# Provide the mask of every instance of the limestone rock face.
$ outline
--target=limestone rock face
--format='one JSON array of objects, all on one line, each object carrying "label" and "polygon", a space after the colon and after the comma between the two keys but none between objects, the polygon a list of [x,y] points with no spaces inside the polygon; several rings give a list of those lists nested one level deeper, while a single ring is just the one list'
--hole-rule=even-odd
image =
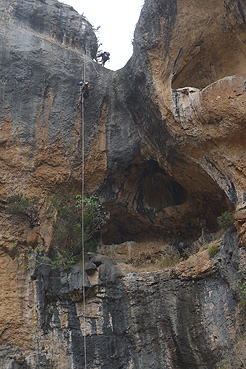
[{"label": "limestone rock face", "polygon": [[[53,271],[48,267],[37,268],[33,276],[35,285],[35,299],[36,313],[30,315],[34,310],[32,306],[24,304],[31,301],[31,296],[27,296],[27,292],[23,293],[27,300],[20,300],[26,309],[23,317],[30,320],[25,330],[20,326],[17,332],[14,324],[9,324],[3,336],[2,343],[9,342],[14,348],[5,349],[5,358],[0,359],[2,363],[12,363],[20,357],[28,364],[27,368],[34,368],[41,364],[58,365],[61,369],[72,368],[84,368],[85,362],[89,368],[141,368],[146,369],[197,368],[212,369],[224,353],[230,351],[237,336],[243,333],[243,322],[235,295],[238,296],[237,282],[241,251],[238,245],[235,231],[230,231],[224,237],[220,253],[213,259],[209,259],[207,250],[168,271],[123,273],[107,256],[91,256],[87,266],[88,273],[84,281],[86,289],[86,306],[84,306],[81,290],[83,286],[82,277],[76,278],[80,265],[76,266],[70,273],[59,273]],[[25,332],[26,338],[23,342],[18,341]]]},{"label": "limestone rock face", "polygon": [[[81,172],[81,114],[76,108],[79,94],[78,81],[83,77],[90,80],[91,90],[85,114],[86,155],[85,170],[85,183],[87,193],[96,192],[113,216],[103,234],[104,242],[122,242],[134,239],[151,237],[193,239],[201,235],[202,223],[212,232],[216,226],[216,219],[223,211],[244,206],[245,196],[243,181],[244,175],[244,152],[245,132],[244,127],[245,103],[243,61],[239,50],[236,62],[228,68],[223,49],[239,42],[244,24],[240,5],[231,9],[231,3],[220,5],[215,2],[200,14],[197,8],[204,8],[196,3],[186,12],[185,3],[147,1],[135,33],[133,57],[122,71],[114,72],[103,69],[92,61],[96,51],[96,39],[90,25],[73,10],[57,2],[50,1],[42,3],[34,1],[11,3],[5,0],[2,15],[2,32],[3,40],[1,56],[2,98],[1,113],[1,143],[2,178],[1,194],[2,199],[20,187],[28,193],[46,196],[66,187],[80,188]],[[219,44],[217,38],[225,33],[215,31],[227,26],[228,46],[224,40]],[[221,56],[213,53],[215,43],[221,46]],[[191,79],[185,71],[188,66],[194,72]],[[200,75],[202,67],[204,76],[202,84]],[[195,70],[199,82],[195,83]]]},{"label": "limestone rock face", "polygon": [[[129,110],[134,111],[134,115],[142,140],[143,150],[156,159],[161,168],[171,175],[173,180],[183,187],[187,198],[178,206],[183,217],[182,206],[186,205],[185,212],[187,216],[187,208],[197,210],[196,219],[202,216],[209,225],[209,219],[206,215],[206,210],[200,208],[205,202],[210,214],[222,211],[222,206],[228,201],[239,208],[245,206],[245,153],[245,70],[242,31],[245,27],[244,19],[245,3],[209,1],[205,11],[203,2],[192,2],[188,4],[183,1],[147,1],[136,29],[134,42],[135,52],[128,66],[128,75],[132,77],[127,87],[133,86],[128,101]],[[137,105],[134,97],[136,91],[140,98]],[[191,233],[197,227],[193,220]],[[228,199],[223,198],[222,191]],[[190,227],[186,223],[186,230]],[[214,219],[210,219],[214,224]]]},{"label": "limestone rock face", "polygon": [[[237,336],[244,332],[243,320],[238,305],[240,298],[237,287],[238,271],[244,265],[246,232],[245,219],[245,155],[246,129],[245,58],[246,4],[244,0],[230,1],[146,0],[134,35],[134,54],[123,69],[113,72],[93,62],[97,49],[97,40],[91,25],[70,7],[53,0],[2,0],[0,10],[0,250],[1,301],[0,316],[0,366],[4,368],[32,368],[53,367],[82,369],[86,358],[89,369],[152,369],[211,369],[232,348]],[[203,234],[216,230],[218,216],[225,211],[239,210],[234,216],[237,233],[231,230],[224,237],[220,251],[215,259],[209,259],[206,251],[170,270],[145,273],[125,273],[106,256],[92,256],[84,271],[78,263],[71,272],[53,271],[50,265],[39,266],[34,264],[30,272],[21,269],[14,254],[15,249],[41,244],[47,250],[53,237],[52,219],[43,216],[42,223],[31,228],[28,223],[6,213],[6,197],[20,192],[29,197],[35,195],[44,202],[48,196],[74,188],[80,192],[82,167],[82,142],[85,142],[85,189],[87,194],[96,193],[110,213],[110,220],[102,233],[102,241],[109,244],[148,239],[154,240],[192,242]],[[84,114],[76,107],[80,92],[78,82],[82,79],[90,81],[91,91]],[[86,311],[83,304],[82,288],[86,288]],[[85,358],[85,336],[87,357]]]},{"label": "limestone rock face", "polygon": [[3,0],[1,8],[1,26],[0,30],[1,38],[1,108],[0,112],[1,126],[0,138],[1,146],[1,199],[5,197],[19,187],[28,192],[47,193],[48,187],[54,189],[56,183],[66,182],[70,178],[80,133],[75,130],[79,117],[76,106],[79,94],[78,82],[81,80],[83,72],[83,57],[85,50],[89,58],[95,57],[97,46],[97,40],[91,25],[87,21],[70,7],[63,5],[57,1],[11,1]]},{"label": "limestone rock face", "polygon": [[[146,1],[135,33],[133,57],[122,71],[112,74],[111,87],[105,98],[107,109],[105,152],[107,165],[107,177],[97,188],[98,193],[108,204],[109,209],[114,216],[105,233],[104,239],[119,242],[139,237],[148,237],[151,233],[163,237],[197,237],[201,232],[201,224],[206,224],[211,231],[216,223],[216,217],[224,211],[245,206],[245,127],[245,71],[243,51],[244,9],[246,4],[240,3],[210,1],[206,11],[202,2],[193,2],[188,6],[186,2],[166,1]],[[90,174],[89,163],[94,154],[95,143],[88,154],[88,175],[92,179],[87,182],[90,187],[94,172]],[[227,49],[234,50],[232,58]],[[125,106],[130,117],[125,117]],[[126,139],[129,144],[129,150],[126,146]]]}]

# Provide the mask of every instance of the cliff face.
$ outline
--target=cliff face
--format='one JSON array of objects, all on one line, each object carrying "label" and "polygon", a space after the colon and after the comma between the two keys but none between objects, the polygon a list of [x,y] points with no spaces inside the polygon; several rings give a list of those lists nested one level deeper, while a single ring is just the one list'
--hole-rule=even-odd
[{"label": "cliff face", "polygon": [[[231,231],[224,236],[219,257],[210,261],[207,250],[195,255],[171,270],[141,273],[133,272],[124,272],[107,256],[93,256],[87,265],[86,284],[87,293],[85,310],[82,297],[82,287],[81,266],[74,267],[71,273],[59,273],[52,271],[47,266],[37,267],[32,276],[18,270],[16,279],[16,269],[8,262],[11,273],[8,281],[2,281],[5,305],[1,310],[2,331],[1,336],[1,364],[3,368],[85,368],[85,359],[88,367],[93,369],[100,368],[154,368],[179,369],[214,368],[217,362],[225,356],[229,357],[234,344],[238,342],[244,331],[244,316],[240,312],[238,304],[237,274],[242,254],[238,246],[235,232]],[[234,357],[234,364],[239,365],[245,358],[243,351],[239,355]],[[4,276],[3,269],[0,274]]]},{"label": "cliff face", "polygon": [[[225,1],[209,0],[205,6],[203,1],[146,0],[135,32],[133,57],[122,70],[113,72],[93,62],[97,49],[97,41],[91,25],[71,8],[53,0],[2,0],[0,30],[1,87],[0,92],[0,206],[0,253],[1,289],[0,324],[1,340],[0,363],[3,368],[32,368],[53,367],[78,369],[84,367],[85,353],[89,368],[159,368],[174,369],[211,368],[231,350],[238,336],[244,332],[244,321],[238,307],[239,295],[237,284],[238,272],[244,264],[245,228],[245,102],[245,1]],[[138,273],[122,270],[107,256],[92,256],[85,276],[87,292],[85,312],[83,308],[81,266],[77,264],[70,273],[52,271],[50,267],[34,265],[30,272],[21,269],[12,251],[39,244],[48,249],[52,235],[52,222],[43,215],[42,223],[34,228],[5,212],[5,200],[9,195],[20,193],[30,196],[37,195],[44,201],[49,196],[73,187],[81,190],[81,112],[76,108],[79,95],[78,82],[82,79],[90,80],[91,90],[85,113],[85,193],[96,193],[112,215],[101,236],[105,244],[144,240],[189,243],[216,230],[218,215],[227,210],[238,210],[235,216],[237,232],[231,230],[224,236],[218,256],[214,259],[208,259],[207,249],[168,271]]]},{"label": "cliff face", "polygon": [[[209,230],[213,230],[217,216],[227,209],[242,208],[245,204],[244,178],[245,106],[243,41],[244,19],[244,4],[231,2],[220,4],[210,1],[205,13],[203,4],[198,2],[190,4],[187,11],[187,3],[148,1],[145,5],[135,33],[133,57],[124,69],[112,75],[111,87],[106,96],[107,105],[106,138],[105,149],[108,173],[107,177],[99,187],[98,192],[110,205],[115,215],[105,236],[105,241],[114,237],[116,242],[137,238],[140,232],[142,237],[151,233],[165,237],[168,230],[172,236],[187,238],[199,236],[201,229],[201,223],[206,223]],[[235,48],[238,52],[227,55],[227,50]],[[128,221],[120,215],[123,211],[127,215]],[[125,118],[125,107],[131,117]]]},{"label": "cliff face", "polygon": [[[161,168],[171,175],[173,180],[183,187],[186,196],[175,204],[175,211],[180,210],[183,226],[184,211],[188,222],[193,225],[185,224],[185,229],[192,233],[198,225],[194,219],[205,218],[208,225],[214,224],[213,214],[219,213],[226,202],[224,195],[234,206],[243,207],[245,200],[245,191],[241,175],[244,165],[244,148],[245,136],[244,123],[245,117],[244,62],[241,31],[245,27],[243,14],[245,4],[231,2],[227,4],[210,1],[206,10],[201,2],[191,2],[188,10],[185,2],[164,1],[146,3],[135,33],[135,55],[127,67],[132,69],[127,73],[134,76],[128,86],[133,88],[128,100],[129,108],[133,112],[142,138],[143,150],[156,159]],[[226,56],[228,49],[232,50],[235,46],[239,52],[230,54]],[[134,98],[135,90],[140,98],[137,105]],[[187,218],[187,208],[192,212],[193,216]],[[206,210],[202,207],[206,203]],[[176,213],[175,220],[179,220]]]},{"label": "cliff face", "polygon": [[79,132],[74,131],[79,118],[75,108],[78,96],[76,96],[78,82],[81,78],[83,70],[83,60],[82,53],[86,50],[87,54],[94,57],[97,49],[97,40],[92,28],[85,19],[68,7],[53,1],[4,1],[1,11],[1,154],[1,178],[6,176],[13,177],[2,181],[1,192],[2,199],[18,186],[32,192],[41,193],[47,190],[49,185],[53,190],[55,185],[67,181],[70,176],[72,162],[76,156],[77,144],[79,140]]}]

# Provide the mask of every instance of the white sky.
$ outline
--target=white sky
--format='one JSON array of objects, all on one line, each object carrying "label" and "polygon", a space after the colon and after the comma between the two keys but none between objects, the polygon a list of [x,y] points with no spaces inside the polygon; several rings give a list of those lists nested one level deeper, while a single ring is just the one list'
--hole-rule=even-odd
[{"label": "white sky", "polygon": [[141,9],[144,3],[144,0],[125,0],[121,1],[117,0],[58,0],[62,3],[70,5],[80,14],[83,14],[92,25],[96,28],[101,25],[99,30],[96,34],[99,40],[102,45],[98,47],[103,51],[110,51],[110,61],[106,62],[105,67],[113,70],[117,70],[123,67],[130,58],[132,54],[132,41],[135,27],[139,17]]}]

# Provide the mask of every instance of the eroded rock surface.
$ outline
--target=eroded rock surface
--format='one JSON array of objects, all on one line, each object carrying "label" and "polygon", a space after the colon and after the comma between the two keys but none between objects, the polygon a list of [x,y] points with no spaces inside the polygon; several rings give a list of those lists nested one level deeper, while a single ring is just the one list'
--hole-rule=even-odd
[{"label": "eroded rock surface", "polygon": [[[101,255],[91,255],[88,263],[85,267],[87,273],[84,283],[80,273],[80,279],[76,278],[78,268],[82,270],[82,266],[77,266],[69,273],[59,273],[47,267],[37,268],[36,272],[36,316],[32,317],[30,326],[35,323],[33,335],[29,336],[30,332],[25,332],[34,346],[29,348],[24,340],[20,346],[16,337],[12,343],[19,348],[19,353],[32,369],[39,361],[50,360],[53,366],[58,365],[61,369],[70,367],[79,368],[84,367],[86,347],[86,360],[88,368],[139,368],[143,369],[170,368],[214,368],[216,363],[232,349],[234,341],[244,332],[244,323],[238,305],[239,293],[237,287],[238,271],[241,250],[237,244],[236,231],[230,230],[224,237],[220,251],[215,258],[209,259],[207,250],[203,251],[172,269],[166,271],[144,272],[124,272],[108,257]],[[82,292],[83,282],[86,288],[86,307],[84,307]],[[26,308],[26,315],[34,309],[29,304]],[[84,334],[86,334],[86,346],[84,344]],[[13,360],[19,357],[16,352]],[[19,334],[23,330],[19,327]],[[199,260],[203,261],[202,267]],[[8,355],[13,351],[9,350]]]},{"label": "eroded rock surface", "polygon": [[[237,336],[244,332],[244,324],[238,305],[237,271],[244,265],[245,229],[245,103],[245,25],[246,1],[208,1],[146,0],[135,32],[133,56],[124,68],[116,72],[103,68],[92,60],[97,50],[97,41],[91,25],[71,8],[53,0],[34,0],[16,1],[2,0],[0,11],[0,83],[0,217],[1,322],[1,340],[0,363],[5,368],[31,368],[53,367],[82,369],[85,360],[84,339],[86,335],[87,359],[90,368],[174,369],[211,368],[232,348]],[[13,252],[19,247],[40,245],[48,250],[52,237],[52,219],[43,216],[41,224],[35,227],[6,213],[5,204],[7,196],[21,192],[28,196],[38,195],[44,202],[47,196],[73,188],[81,190],[81,112],[76,108],[79,95],[78,82],[82,79],[90,80],[91,90],[85,113],[85,193],[96,193],[112,216],[103,231],[103,243],[150,240],[192,242],[204,233],[208,234],[217,228],[217,217],[224,211],[239,210],[235,215],[237,233],[229,232],[225,238],[217,258],[210,260],[205,252],[191,258],[171,270],[145,273],[124,273],[106,256],[93,256],[84,273],[78,264],[71,273],[54,271],[48,266],[27,272],[20,268]],[[87,291],[85,313],[81,294],[84,286]]]}]

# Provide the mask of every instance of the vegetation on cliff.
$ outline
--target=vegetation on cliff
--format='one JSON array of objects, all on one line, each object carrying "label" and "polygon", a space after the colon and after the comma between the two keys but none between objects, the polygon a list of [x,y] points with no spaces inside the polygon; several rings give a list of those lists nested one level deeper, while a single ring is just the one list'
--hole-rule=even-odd
[{"label": "vegetation on cliff", "polygon": [[[42,262],[51,263],[53,268],[57,268],[61,266],[68,268],[72,267],[76,261],[82,256],[82,246],[84,252],[95,251],[100,237],[100,230],[109,218],[109,213],[105,212],[103,207],[95,195],[83,199],[81,195],[73,192],[71,194],[67,193],[59,197],[53,196],[46,201],[46,205],[37,197],[28,198],[22,194],[18,194],[7,198],[6,203],[6,211],[15,215],[29,219],[31,227],[40,226],[42,219],[46,219],[46,217],[52,217],[54,225],[53,238],[50,247],[48,247],[48,256],[45,252],[48,245],[41,245],[40,243],[33,248],[32,246],[26,247],[18,251],[20,265],[29,269],[31,260],[33,260],[33,250],[38,254],[42,254],[41,258]],[[42,207],[46,207],[46,211],[42,216],[41,212]]]}]

